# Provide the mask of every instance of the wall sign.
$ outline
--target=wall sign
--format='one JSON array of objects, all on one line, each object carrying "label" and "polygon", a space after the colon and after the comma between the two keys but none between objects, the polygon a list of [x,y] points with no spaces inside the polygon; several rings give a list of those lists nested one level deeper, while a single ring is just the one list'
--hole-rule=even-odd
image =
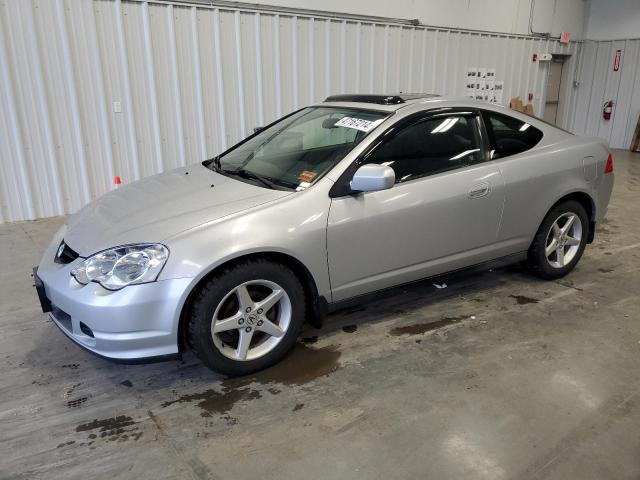
[{"label": "wall sign", "polygon": [[622,50],[621,49],[617,49],[615,53],[615,56],[613,66],[613,71],[619,71],[621,59]]}]

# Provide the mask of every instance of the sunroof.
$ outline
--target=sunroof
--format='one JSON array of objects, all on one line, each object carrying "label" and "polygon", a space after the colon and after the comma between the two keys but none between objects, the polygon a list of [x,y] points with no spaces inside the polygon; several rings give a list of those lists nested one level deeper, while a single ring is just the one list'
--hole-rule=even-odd
[{"label": "sunroof", "polygon": [[385,95],[379,94],[347,94],[333,95],[326,98],[324,102],[358,102],[371,103],[385,105],[392,105],[405,103],[406,101],[424,98],[436,97],[439,95],[425,93],[405,94],[398,94]]}]

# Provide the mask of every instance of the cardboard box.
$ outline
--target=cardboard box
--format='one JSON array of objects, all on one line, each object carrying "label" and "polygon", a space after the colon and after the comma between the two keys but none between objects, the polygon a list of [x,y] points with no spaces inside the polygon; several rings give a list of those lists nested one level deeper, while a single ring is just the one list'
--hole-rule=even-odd
[{"label": "cardboard box", "polygon": [[510,100],[510,108],[520,112],[524,111],[523,108],[523,104],[520,98],[521,97],[515,97]]},{"label": "cardboard box", "polygon": [[528,115],[535,116],[533,106],[531,103],[524,105],[520,97],[515,97],[510,100],[510,108],[517,111],[528,114]]}]

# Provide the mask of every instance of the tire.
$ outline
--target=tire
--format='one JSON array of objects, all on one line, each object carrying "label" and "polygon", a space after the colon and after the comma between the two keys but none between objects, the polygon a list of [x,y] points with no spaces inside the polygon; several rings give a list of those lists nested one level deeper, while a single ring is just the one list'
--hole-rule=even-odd
[{"label": "tire", "polygon": [[188,341],[195,355],[212,370],[230,376],[246,375],[266,368],[278,362],[293,346],[304,322],[305,312],[305,293],[300,281],[290,269],[282,265],[258,258],[236,264],[213,275],[197,292],[188,322]]},{"label": "tire", "polygon": [[[584,251],[589,235],[589,220],[585,208],[578,202],[571,200],[557,205],[547,214],[536,234],[528,253],[528,262],[531,269],[536,275],[544,279],[556,279],[565,276],[576,266]],[[562,230],[568,228],[564,235]]]}]

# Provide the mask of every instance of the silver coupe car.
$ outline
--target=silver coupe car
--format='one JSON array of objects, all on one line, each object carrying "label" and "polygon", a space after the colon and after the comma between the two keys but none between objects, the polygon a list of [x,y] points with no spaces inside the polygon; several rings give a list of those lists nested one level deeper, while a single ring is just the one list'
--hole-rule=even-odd
[{"label": "silver coupe car", "polygon": [[327,312],[382,289],[468,267],[526,260],[534,273],[546,279],[559,278],[574,269],[607,209],[614,181],[612,157],[603,141],[575,136],[541,120],[498,106],[473,100],[402,94],[398,95],[337,95],[281,118],[212,159],[144,179],[107,194],[80,210],[58,231],[33,274],[43,309],[72,341],[101,356],[128,362],[172,357],[189,347],[208,367],[228,375],[244,375],[277,363],[293,346],[305,320],[318,327]]}]

